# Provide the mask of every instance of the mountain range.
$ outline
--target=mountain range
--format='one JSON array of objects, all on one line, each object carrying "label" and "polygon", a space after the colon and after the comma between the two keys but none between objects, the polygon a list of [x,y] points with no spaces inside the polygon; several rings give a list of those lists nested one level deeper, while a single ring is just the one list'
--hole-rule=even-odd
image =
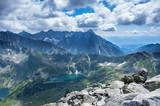
[{"label": "mountain range", "polygon": [[30,33],[24,31],[20,33],[19,34],[19,35],[31,38],[32,39],[39,40],[51,43],[52,44],[57,46],[58,47],[65,49],[71,53],[74,54],[83,53],[94,54],[98,54],[110,56],[116,56],[123,55],[123,53],[118,46],[117,46],[106,40],[95,34],[92,30],[88,30],[87,32],[74,32],[60,31],[56,31],[50,30],[46,32],[42,31],[38,33],[34,34],[30,34]]},{"label": "mountain range", "polygon": [[95,34],[92,30],[88,30],[87,32],[75,32],[61,31],[57,31],[49,30],[46,32],[42,31],[38,33],[33,34],[23,31],[18,34],[13,33],[9,31],[4,32],[0,32],[0,40],[10,42],[16,44],[17,46],[29,48],[33,49],[40,52],[51,54],[55,54],[59,53],[63,54],[69,52],[67,53],[77,54],[82,53],[93,54],[97,54],[109,56],[119,56],[125,54],[133,53],[136,52],[140,52],[145,51],[149,53],[156,52],[160,52],[160,47],[158,43],[156,44],[140,45],[121,45],[120,48],[116,45],[106,40]]},{"label": "mountain range", "polygon": [[141,47],[140,46],[137,50],[136,48],[136,52],[141,52],[145,51],[149,53],[158,52],[160,52],[160,44],[158,43],[154,44],[151,44],[145,45]]},{"label": "mountain range", "polygon": [[[18,34],[13,33],[8,31],[6,32],[0,32],[0,88],[9,88],[10,94],[4,99],[0,99],[0,104],[11,106],[7,104],[20,104],[24,106],[37,106],[52,102],[57,102],[60,98],[64,96],[66,88],[70,90],[70,91],[81,90],[87,86],[96,83],[102,83],[109,84],[110,82],[120,78],[125,75],[129,75],[138,72],[142,68],[148,69],[148,76],[151,77],[155,75],[160,74],[160,52],[151,52],[149,53],[144,51],[125,55],[123,53],[118,47],[110,42],[105,40],[97,35],[91,30],[84,32],[76,32],[56,31],[50,30],[46,32],[41,31],[41,32],[35,34],[31,34],[24,31]],[[152,45],[147,48],[150,48],[155,45]]]}]

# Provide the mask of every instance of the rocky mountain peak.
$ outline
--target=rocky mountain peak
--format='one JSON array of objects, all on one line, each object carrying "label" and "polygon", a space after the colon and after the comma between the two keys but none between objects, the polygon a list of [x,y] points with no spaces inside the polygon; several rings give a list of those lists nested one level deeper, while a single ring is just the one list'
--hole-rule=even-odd
[{"label": "rocky mountain peak", "polygon": [[22,31],[18,34],[22,35],[27,34],[31,34],[27,32],[23,30],[24,31]]},{"label": "rocky mountain peak", "polygon": [[95,34],[93,30],[91,29],[90,29],[86,32],[88,33]]},{"label": "rocky mountain peak", "polygon": [[51,29],[46,32],[51,32],[49,33],[53,32],[55,32]]},{"label": "rocky mountain peak", "polygon": [[8,30],[5,32],[10,33],[14,33]]}]

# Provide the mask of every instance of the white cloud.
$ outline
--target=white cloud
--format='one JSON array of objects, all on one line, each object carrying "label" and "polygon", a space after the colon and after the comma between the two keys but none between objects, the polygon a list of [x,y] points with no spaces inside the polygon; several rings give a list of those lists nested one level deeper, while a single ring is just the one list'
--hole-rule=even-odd
[{"label": "white cloud", "polygon": [[[117,5],[116,7],[113,11],[114,14],[117,20],[117,24],[128,25],[132,24],[141,25],[160,25],[160,19],[156,17],[159,17],[160,15],[160,9],[159,4],[160,6],[160,1],[158,0],[151,0],[151,1],[146,3],[138,4],[134,5],[136,4],[133,3],[139,3],[140,1],[138,2],[138,0],[131,0],[130,2],[126,2],[123,0],[121,2],[116,4]],[[141,1],[145,1],[146,0],[141,0]],[[112,0],[115,1],[117,0]]]},{"label": "white cloud", "polygon": [[149,0],[105,0],[111,5],[121,5],[127,3],[139,4],[140,2],[144,2],[144,3],[148,1]]},{"label": "white cloud", "polygon": [[137,34],[140,32],[136,30],[132,30],[134,31],[125,31],[126,33]]},{"label": "white cloud", "polygon": [[99,26],[99,29],[103,31],[117,31],[117,29],[114,24],[107,24],[105,25]]},{"label": "white cloud", "polygon": [[44,9],[47,8],[53,11],[54,10],[62,10],[63,9],[72,10],[76,8],[82,8],[88,6],[90,6],[97,2],[97,0],[45,0],[45,3],[44,3],[42,8]]},{"label": "white cloud", "polygon": [[75,12],[76,11],[72,10],[64,13],[68,14],[66,15],[71,15],[75,13]]},{"label": "white cloud", "polygon": [[68,0],[68,4],[66,8],[69,9],[82,8],[88,6],[94,6],[92,5],[98,1],[96,0]]},{"label": "white cloud", "polygon": [[84,14],[76,16],[77,23],[78,27],[83,28],[97,28],[99,23],[97,18],[99,17],[96,17],[95,13],[86,13],[88,14]]},{"label": "white cloud", "polygon": [[7,21],[0,21],[0,26],[1,24],[0,30],[4,31],[9,30],[14,32],[18,32],[23,30],[27,30],[27,28],[21,23],[17,21],[16,22],[14,21],[9,21],[5,20]]},{"label": "white cloud", "polygon": [[90,28],[98,30],[109,31],[115,31],[118,29],[115,26],[114,21],[115,23],[115,18],[111,16],[113,16],[113,15],[110,10],[101,3],[100,4],[94,5],[93,4],[93,8],[95,12],[96,13],[88,13],[76,16],[77,23],[78,27],[85,29],[90,29]]},{"label": "white cloud", "polygon": [[27,0],[0,0],[0,20],[3,20],[7,18],[5,17],[7,17],[13,12],[20,8],[23,8],[23,4],[24,6],[27,2]]},{"label": "white cloud", "polygon": [[67,0],[45,0],[42,6],[42,9],[49,9],[51,11],[61,10],[65,8],[66,7],[67,7],[69,1]]},{"label": "white cloud", "polygon": [[151,33],[158,32],[160,33],[160,27],[151,27],[150,30]]},{"label": "white cloud", "polygon": [[[24,30],[32,32],[36,32],[36,31],[52,29],[55,30],[70,30],[68,31],[84,30],[92,28],[93,29],[105,31],[115,31],[119,30],[115,27],[118,25],[128,25],[132,24],[139,25],[143,25],[160,26],[160,1],[158,0],[153,0],[146,2],[146,0],[106,0],[111,6],[115,6],[113,10],[112,11],[108,8],[104,6],[103,2],[98,3],[98,1],[103,1],[101,0],[47,0],[43,1],[33,0],[7,0],[3,1],[0,1],[0,24],[1,22],[0,30],[6,30],[17,31]],[[91,6],[92,9],[93,7],[94,13],[86,13],[74,17],[69,15],[73,15],[75,13],[74,9],[77,8],[82,8],[87,6]],[[142,32],[138,32],[134,31],[136,32],[130,32],[131,34],[135,33],[139,34]],[[61,11],[64,9],[68,10],[68,12]],[[143,2],[140,4],[138,3]]]}]

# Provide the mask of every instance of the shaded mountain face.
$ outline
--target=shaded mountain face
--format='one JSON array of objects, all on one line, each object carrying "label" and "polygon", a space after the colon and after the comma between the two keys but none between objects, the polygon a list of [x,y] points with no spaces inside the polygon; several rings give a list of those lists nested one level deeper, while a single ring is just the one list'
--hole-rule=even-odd
[{"label": "shaded mountain face", "polygon": [[17,47],[11,43],[0,40],[0,53],[1,55],[10,54],[12,53],[13,54],[19,53],[20,51],[24,52],[26,49],[25,48],[21,48],[21,49],[18,47]]},{"label": "shaded mountain face", "polygon": [[144,45],[140,44],[136,44],[138,45],[120,45],[120,49],[126,54],[134,53],[136,49]]},{"label": "shaded mountain face", "polygon": [[65,53],[67,52],[63,49],[59,48],[48,42],[41,41],[32,39],[26,37],[20,36],[16,34],[8,32],[0,32],[0,40],[7,42],[9,42],[19,47],[23,47],[33,49],[40,52],[50,54]]},{"label": "shaded mountain face", "polygon": [[123,53],[118,46],[117,46],[95,34],[92,30],[90,30],[86,32],[78,32],[56,31],[50,30],[46,32],[41,31],[40,33],[37,33],[33,35],[26,32],[19,33],[21,34],[19,35],[23,36],[38,40],[42,40],[48,42],[49,42],[61,48],[65,49],[71,53],[74,54],[83,53],[94,54],[98,54],[110,56],[118,56],[123,54]]},{"label": "shaded mountain face", "polygon": [[141,47],[137,49],[136,48],[136,52],[140,52],[145,51],[149,53],[158,52],[160,52],[160,44],[158,43],[156,44],[149,44]]}]

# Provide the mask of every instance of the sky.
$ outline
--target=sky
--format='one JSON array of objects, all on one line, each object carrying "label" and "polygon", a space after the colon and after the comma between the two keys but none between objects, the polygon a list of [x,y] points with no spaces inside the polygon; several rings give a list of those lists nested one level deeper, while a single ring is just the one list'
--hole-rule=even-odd
[{"label": "sky", "polygon": [[32,33],[40,32],[42,30],[46,31],[50,29],[57,31],[86,31],[90,29],[93,29],[95,33],[103,37],[103,38],[115,36],[121,37],[124,36],[160,36],[160,0],[0,0],[0,31],[5,31],[7,30],[18,33],[24,30],[25,31]]}]

